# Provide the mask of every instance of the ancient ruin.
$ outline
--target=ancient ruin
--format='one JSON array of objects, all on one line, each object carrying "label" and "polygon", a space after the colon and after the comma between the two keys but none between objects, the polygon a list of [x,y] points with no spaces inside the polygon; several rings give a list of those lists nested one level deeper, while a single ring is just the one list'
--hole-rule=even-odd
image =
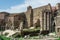
[{"label": "ancient ruin", "polygon": [[[56,7],[52,7],[50,4],[36,8],[34,8],[34,9],[30,6],[27,7],[27,11],[26,12],[18,13],[11,14],[6,12],[0,12],[0,30],[5,30],[9,29],[14,30],[19,29],[17,30],[24,29],[28,29],[32,27],[37,28],[39,27],[40,29],[40,31],[44,31],[55,32],[55,30],[58,34],[60,31],[60,21],[59,16],[60,18],[59,14],[60,16],[60,11],[59,13],[60,9],[60,3],[58,3]],[[57,22],[57,20],[58,20],[58,21]]]}]

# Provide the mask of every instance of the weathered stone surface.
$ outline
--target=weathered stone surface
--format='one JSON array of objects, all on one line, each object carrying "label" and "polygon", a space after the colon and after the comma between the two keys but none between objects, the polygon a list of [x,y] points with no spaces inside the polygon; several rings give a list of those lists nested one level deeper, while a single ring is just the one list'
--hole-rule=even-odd
[{"label": "weathered stone surface", "polygon": [[[27,11],[22,13],[18,13],[10,14],[7,16],[6,15],[7,19],[6,17],[5,19],[7,20],[6,23],[6,29],[13,29],[11,30],[19,29],[21,27],[24,29],[25,28],[36,27],[34,28],[40,27],[40,30],[43,31],[47,30],[51,32],[52,30],[53,32],[52,28],[53,29],[52,23],[53,25],[52,16],[53,16],[52,13],[52,8],[50,4],[47,5],[39,7],[33,9],[31,6],[27,7]],[[1,19],[3,18],[4,20],[4,17],[3,16],[1,13],[0,18],[1,16],[3,17],[1,18],[0,19]],[[23,22],[22,25],[22,26],[19,24],[22,22]]]}]

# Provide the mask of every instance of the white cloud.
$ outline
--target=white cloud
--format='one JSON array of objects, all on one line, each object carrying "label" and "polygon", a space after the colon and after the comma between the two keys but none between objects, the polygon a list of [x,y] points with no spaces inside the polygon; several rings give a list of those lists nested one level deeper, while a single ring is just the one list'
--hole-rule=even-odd
[{"label": "white cloud", "polygon": [[35,8],[43,5],[47,5],[49,2],[51,5],[55,5],[55,4],[60,2],[60,0],[24,0],[26,1],[22,4],[10,7],[10,8],[4,10],[0,9],[0,11],[4,11],[12,13],[24,12],[25,10],[26,12],[27,6],[31,5],[34,9]]},{"label": "white cloud", "polygon": [[4,11],[12,13],[16,13],[25,11],[27,6],[27,4],[23,4],[19,5],[13,6],[5,10],[1,10],[0,8],[0,11]]},{"label": "white cloud", "polygon": [[33,8],[41,6],[46,5],[49,3],[52,5],[56,5],[56,3],[60,3],[60,0],[28,0],[25,2],[31,5],[32,5]]}]

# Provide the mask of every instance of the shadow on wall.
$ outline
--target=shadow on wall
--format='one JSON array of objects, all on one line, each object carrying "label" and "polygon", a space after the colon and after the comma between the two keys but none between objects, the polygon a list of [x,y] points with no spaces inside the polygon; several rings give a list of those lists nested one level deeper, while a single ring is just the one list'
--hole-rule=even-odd
[{"label": "shadow on wall", "polygon": [[0,31],[6,30],[5,29],[5,21],[4,20],[0,20]]},{"label": "shadow on wall", "polygon": [[23,29],[28,27],[28,23],[26,17],[27,16],[23,13],[21,13],[18,19],[18,21],[15,21],[15,27],[16,25],[15,29],[19,28],[17,29],[19,29],[21,22],[23,22],[22,25]]},{"label": "shadow on wall", "polygon": [[40,21],[39,18],[35,24],[35,28],[40,27]]},{"label": "shadow on wall", "polygon": [[55,10],[54,13],[54,17],[58,16],[57,15],[57,10]]},{"label": "shadow on wall", "polygon": [[30,27],[34,26],[33,25],[33,9],[31,9],[30,20]]},{"label": "shadow on wall", "polygon": [[23,29],[26,28],[28,28],[28,24],[27,19],[25,13],[23,16]]}]

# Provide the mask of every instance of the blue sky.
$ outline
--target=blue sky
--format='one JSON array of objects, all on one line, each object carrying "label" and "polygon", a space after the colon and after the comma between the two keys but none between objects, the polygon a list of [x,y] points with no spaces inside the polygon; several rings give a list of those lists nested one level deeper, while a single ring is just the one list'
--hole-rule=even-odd
[{"label": "blue sky", "polygon": [[0,9],[6,9],[11,7],[12,6],[19,5],[23,3],[24,3],[25,0],[0,0]]},{"label": "blue sky", "polygon": [[56,4],[56,3],[60,3],[60,0],[0,0],[0,12],[4,11],[7,12],[14,13],[25,12],[27,8],[27,6],[31,5],[33,8],[40,7],[40,6],[47,5],[49,3],[53,6],[57,5]]}]

